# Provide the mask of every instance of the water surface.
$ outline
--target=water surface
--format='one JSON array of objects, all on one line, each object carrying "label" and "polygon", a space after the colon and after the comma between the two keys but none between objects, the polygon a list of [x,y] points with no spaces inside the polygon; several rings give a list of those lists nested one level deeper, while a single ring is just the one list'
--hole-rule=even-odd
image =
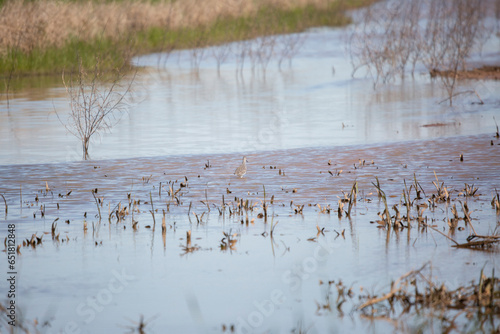
[{"label": "water surface", "polygon": [[[423,68],[418,71],[415,79],[410,77],[402,84],[391,85],[374,90],[371,79],[362,77],[352,78],[349,59],[344,50],[347,29],[317,29],[296,36],[304,43],[290,65],[285,59],[279,70],[280,49],[276,46],[275,55],[265,68],[256,60],[246,59],[243,67],[235,55],[229,56],[218,72],[212,49],[204,50],[200,66],[192,67],[193,54],[190,50],[163,54],[155,54],[136,59],[136,64],[145,67],[138,72],[133,87],[134,93],[130,95],[128,112],[120,116],[119,121],[109,132],[94,137],[90,149],[91,159],[105,159],[210,153],[251,152],[264,150],[379,143],[487,133],[495,131],[493,116],[498,113],[498,102],[493,93],[500,90],[497,82],[465,82],[460,90],[475,89],[484,101],[485,105],[473,104],[478,99],[472,94],[456,97],[456,107],[450,109],[446,103],[439,103],[447,96],[438,82],[430,81]],[[57,115],[65,122],[70,107],[63,86],[50,88],[35,88],[14,94],[6,105],[5,94],[0,106],[0,164],[37,163],[79,161],[82,155],[80,143],[61,123]],[[487,59],[497,52],[498,40],[493,36],[481,54]],[[274,37],[278,46],[283,37]],[[236,43],[232,50],[239,50]]]},{"label": "water surface", "polygon": [[[91,161],[82,161],[79,143],[60,123],[54,110],[62,117],[69,112],[64,88],[57,84],[18,92],[0,104],[0,191],[8,203],[8,212],[1,219],[15,225],[18,245],[35,234],[43,240],[37,247],[22,247],[16,261],[18,316],[30,327],[36,318],[41,333],[128,332],[145,315],[146,332],[219,333],[233,324],[239,333],[342,332],[386,332],[398,329],[386,320],[370,321],[356,311],[359,295],[388,293],[392,280],[429,262],[428,276],[452,289],[478,279],[481,269],[498,271],[498,252],[453,248],[453,242],[432,229],[420,226],[414,221],[402,231],[376,227],[384,206],[372,182],[378,177],[390,205],[402,211],[402,190],[416,178],[425,192],[420,205],[437,193],[433,182],[446,185],[452,199],[424,212],[428,224],[461,243],[471,234],[497,234],[499,218],[489,201],[500,186],[500,147],[493,116],[498,116],[497,82],[464,82],[464,88],[476,87],[486,104],[478,105],[471,96],[461,97],[453,108],[438,103],[445,95],[438,83],[429,81],[426,74],[374,91],[368,78],[351,78],[351,67],[342,47],[345,29],[315,29],[302,35],[304,44],[290,66],[285,61],[279,70],[277,57],[272,59],[266,69],[248,59],[243,71],[233,55],[218,70],[208,48],[198,69],[192,67],[192,50],[137,58],[138,73],[129,110],[111,130],[91,143]],[[334,280],[352,286],[355,296],[339,309],[318,310],[318,306],[338,297],[324,282]],[[338,216],[339,201],[349,193],[356,181],[359,192],[350,218]],[[454,204],[460,211],[463,202],[471,209],[472,223],[461,220],[453,231],[447,224]],[[232,174],[245,154],[248,159],[248,173],[241,179]],[[419,326],[423,320],[412,314],[401,325],[408,331]],[[477,197],[463,197],[465,183],[478,188]],[[118,223],[115,210],[127,207],[129,212]],[[464,316],[456,318],[460,329],[469,326]],[[264,203],[269,204],[267,222],[261,217]],[[425,328],[440,331],[438,321]],[[1,235],[7,235],[6,224],[0,224]],[[57,225],[54,239],[50,232],[54,221]],[[163,211],[167,232],[162,233]]]}]

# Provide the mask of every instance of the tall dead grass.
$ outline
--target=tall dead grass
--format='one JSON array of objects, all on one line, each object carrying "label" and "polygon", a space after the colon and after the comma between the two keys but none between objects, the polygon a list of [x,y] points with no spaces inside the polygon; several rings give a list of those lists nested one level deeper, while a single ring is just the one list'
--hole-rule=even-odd
[{"label": "tall dead grass", "polygon": [[118,40],[132,32],[142,31],[155,27],[173,29],[206,25],[215,22],[218,18],[244,17],[252,15],[265,6],[274,6],[284,9],[290,9],[313,5],[320,8],[328,5],[337,0],[255,0],[251,1],[233,0],[190,0],[176,1],[162,0],[153,3],[148,0],[111,2],[82,1],[72,2],[53,0],[28,1],[14,0],[7,0],[0,9],[0,56],[5,55],[10,48],[30,53],[33,49],[44,49],[50,47],[60,47],[72,39],[87,41],[102,37]]}]

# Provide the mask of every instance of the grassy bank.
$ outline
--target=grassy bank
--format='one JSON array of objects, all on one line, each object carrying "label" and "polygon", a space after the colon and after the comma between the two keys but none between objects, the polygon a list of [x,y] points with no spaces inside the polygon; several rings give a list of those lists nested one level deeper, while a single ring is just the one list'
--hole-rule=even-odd
[{"label": "grassy bank", "polygon": [[83,59],[85,67],[92,67],[97,56],[104,66],[110,68],[120,66],[134,55],[177,49],[202,47],[273,34],[296,32],[315,26],[340,26],[349,23],[350,19],[345,14],[346,10],[367,5],[371,0],[259,0],[244,2],[233,0],[225,2],[223,7],[214,0],[198,1],[193,0],[159,1],[68,1],[40,0],[34,1],[5,0],[0,7],[0,26],[5,27],[0,38],[0,76],[5,77],[24,75],[59,73],[73,69],[78,58]]}]

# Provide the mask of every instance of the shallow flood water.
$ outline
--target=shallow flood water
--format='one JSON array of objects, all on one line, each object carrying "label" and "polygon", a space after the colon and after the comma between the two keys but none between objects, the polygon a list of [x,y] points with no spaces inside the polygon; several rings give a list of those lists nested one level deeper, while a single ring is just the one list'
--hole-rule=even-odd
[{"label": "shallow flood water", "polygon": [[[239,332],[289,332],[294,328],[311,328],[310,332],[341,331],[363,331],[384,332],[393,328],[389,323],[362,320],[357,313],[347,316],[358,303],[355,299],[343,306],[344,318],[334,306],[331,311],[318,310],[316,303],[325,302],[329,288],[318,283],[340,280],[360,295],[362,287],[374,293],[387,290],[392,280],[428,262],[432,265],[432,277],[452,288],[477,279],[482,267],[487,273],[498,266],[498,253],[452,248],[453,243],[435,231],[421,228],[413,221],[413,228],[398,231],[376,227],[377,213],[384,209],[371,182],[378,178],[391,206],[400,202],[405,180],[410,184],[415,175],[425,191],[424,204],[436,191],[432,182],[436,176],[448,187],[452,200],[424,213],[428,223],[462,243],[472,233],[471,225],[480,236],[497,230],[498,217],[490,203],[491,196],[500,183],[498,168],[499,140],[490,146],[491,135],[449,138],[444,146],[441,140],[409,142],[387,145],[266,151],[248,155],[248,172],[242,180],[231,174],[240,161],[240,155],[200,155],[189,157],[165,157],[37,165],[3,166],[0,173],[2,188],[9,204],[6,222],[15,223],[18,243],[34,234],[43,237],[41,245],[23,247],[18,258],[18,305],[27,319],[39,318],[37,322],[50,321],[44,332],[71,332],[74,327],[85,333],[99,331],[124,332],[144,315],[150,331],[197,332],[221,332],[222,326],[236,325]],[[453,234],[445,223],[451,216],[451,205],[468,202],[473,220],[469,225],[461,221]],[[338,199],[348,192],[356,180],[358,184],[358,198],[350,219],[337,217]],[[129,204],[128,193],[132,201],[141,201],[120,223],[110,212]],[[459,195],[465,183],[474,184],[482,195],[468,198]],[[264,186],[269,207],[267,223],[257,215],[263,212]],[[102,201],[101,220],[91,192],[95,188]],[[248,200],[253,209],[238,211],[239,199]],[[58,240],[53,240],[50,233],[52,223],[57,218]],[[224,248],[224,232],[232,236],[234,243]],[[166,212],[166,234],[161,234],[162,211]],[[332,207],[331,213],[322,213],[317,205]],[[152,198],[156,224],[150,214]],[[186,231],[191,231],[191,243],[187,243]],[[409,327],[422,321],[413,317]],[[301,214],[294,210],[305,204]],[[227,205],[222,216],[223,197]],[[328,173],[343,170],[339,176]],[[170,185],[176,197],[169,196]],[[276,223],[272,239],[269,232]],[[460,162],[459,151],[465,156]],[[22,190],[22,208],[19,203]]]},{"label": "shallow flood water", "polygon": [[[496,137],[493,116],[498,115],[498,102],[491,92],[498,91],[498,82],[483,82],[485,105],[472,105],[464,98],[454,109],[435,103],[442,99],[442,90],[421,76],[400,86],[373,91],[369,79],[350,79],[350,66],[341,49],[342,30],[317,30],[308,32],[300,53],[280,71],[273,60],[264,73],[259,66],[238,72],[235,58],[222,65],[219,75],[214,61],[207,58],[196,72],[190,68],[190,51],[171,54],[164,68],[162,54],[137,59],[138,65],[151,66],[138,73],[134,103],[116,126],[91,146],[91,161],[79,161],[79,145],[60,124],[52,109],[65,110],[64,90],[60,87],[45,90],[45,98],[16,97],[1,111],[0,190],[9,205],[4,221],[15,225],[18,245],[35,234],[43,240],[35,246],[21,247],[16,263],[18,315],[45,333],[125,332],[137,327],[143,314],[147,332],[217,333],[234,326],[239,333],[342,332],[381,332],[418,329],[427,320],[412,315],[402,324],[367,319],[357,309],[360,294],[387,294],[394,279],[429,262],[428,275],[452,289],[478,279],[481,271],[498,271],[498,252],[454,248],[452,240],[413,221],[410,228],[391,230],[376,223],[385,207],[372,183],[378,179],[391,207],[398,204],[402,214],[407,211],[401,204],[403,189],[417,179],[426,194],[415,203],[424,204],[437,192],[433,182],[444,182],[452,199],[424,211],[426,223],[462,244],[473,232],[481,235],[498,233],[499,217],[489,201],[500,186],[500,142]],[[339,200],[348,195],[356,181],[359,193],[350,218],[338,216]],[[337,309],[337,290],[324,282],[333,281],[352,287],[355,296]],[[456,229],[449,228],[453,204],[460,210],[465,201],[470,209],[472,222],[459,221]],[[248,159],[248,172],[241,180],[232,174],[245,154]],[[466,183],[478,188],[477,196],[465,197],[462,193]],[[440,331],[440,324],[429,322],[426,328]],[[457,319],[460,328],[469,326],[463,316]],[[259,217],[267,203],[267,221]],[[0,224],[2,236],[7,232],[6,224]],[[57,218],[54,237],[50,229]],[[124,209],[119,221],[115,211]],[[161,233],[164,216],[166,231]],[[321,308],[330,301],[331,309]]]},{"label": "shallow flood water", "polygon": [[[286,59],[278,70],[279,49],[264,71],[258,60],[246,59],[242,69],[237,57],[233,55],[222,64],[219,74],[211,49],[204,51],[204,60],[193,70],[191,51],[174,52],[170,55],[158,54],[137,58],[136,64],[148,67],[138,72],[130,99],[129,109],[111,131],[93,139],[90,150],[92,159],[108,159],[133,157],[213,153],[248,152],[264,150],[379,143],[495,132],[493,117],[499,108],[494,93],[500,90],[499,83],[494,81],[467,82],[460,89],[475,89],[484,101],[484,105],[470,104],[478,99],[473,95],[457,96],[455,108],[449,108],[446,103],[437,103],[447,96],[438,82],[430,82],[424,68],[419,71],[414,79],[408,78],[404,84],[374,90],[370,78],[352,78],[349,59],[344,50],[347,29],[318,29],[297,36],[303,44],[289,67]],[[64,87],[59,86],[52,88],[38,88],[11,94],[8,108],[4,93],[0,113],[0,164],[42,163],[77,161],[82,157],[80,143],[62,125],[56,114],[64,121],[70,110]],[[493,38],[483,51],[483,57],[498,54],[498,38]]]}]

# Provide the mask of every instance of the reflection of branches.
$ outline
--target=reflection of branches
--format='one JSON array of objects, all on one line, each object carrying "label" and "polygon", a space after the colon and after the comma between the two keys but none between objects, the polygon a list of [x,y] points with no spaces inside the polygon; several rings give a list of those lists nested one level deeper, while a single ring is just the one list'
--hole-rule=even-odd
[{"label": "reflection of branches", "polygon": [[287,58],[289,67],[291,67],[292,62],[292,58],[297,54],[305,41],[308,35],[304,34],[292,34],[284,35],[279,37],[279,41],[281,45],[281,50],[280,57],[278,63],[279,68],[281,68],[282,61]]},{"label": "reflection of branches", "polygon": [[258,57],[258,53],[255,49],[254,46],[255,42],[253,41],[249,41],[248,47],[246,50],[246,57],[247,55],[250,61],[252,73],[255,71],[255,67],[257,62]]},{"label": "reflection of branches", "polygon": [[264,74],[266,73],[266,70],[270,60],[273,56],[276,45],[276,36],[265,36],[257,38],[257,45],[258,49],[256,50],[257,58]]},{"label": "reflection of branches", "polygon": [[[190,48],[189,52],[191,57],[191,68],[198,74],[201,62],[204,58],[206,49],[205,48],[207,43],[206,42],[208,35],[208,27],[200,25],[196,30],[192,32],[186,31],[187,35],[186,38],[190,39],[191,41],[189,48]],[[196,21],[201,22],[203,14],[197,12],[196,19]]]},{"label": "reflection of branches", "polygon": [[196,72],[198,72],[200,67],[201,62],[204,58],[205,48],[200,47],[196,47],[190,50],[191,60],[191,68]]},{"label": "reflection of branches", "polygon": [[231,44],[227,43],[211,48],[211,52],[213,57],[216,61],[217,65],[217,71],[219,75],[220,73],[220,68],[222,64],[226,61],[229,56],[231,52]]},{"label": "reflection of branches", "polygon": [[237,62],[236,69],[237,72],[242,72],[245,62],[246,57],[249,55],[249,51],[251,48],[251,41],[244,40],[236,43],[236,46],[234,51],[233,51],[236,57]]}]

